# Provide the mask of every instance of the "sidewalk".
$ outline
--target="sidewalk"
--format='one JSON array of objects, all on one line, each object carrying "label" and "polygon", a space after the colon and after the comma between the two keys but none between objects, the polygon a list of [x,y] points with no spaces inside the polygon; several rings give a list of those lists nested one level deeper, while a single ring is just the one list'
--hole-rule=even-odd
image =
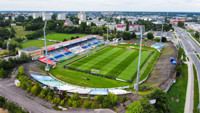
[{"label": "sidewalk", "polygon": [[194,95],[194,76],[193,67],[193,63],[189,61],[190,62],[186,62],[186,63],[188,66],[188,82],[187,86],[186,99],[185,104],[184,113],[193,113],[193,103],[194,99],[193,101]]}]

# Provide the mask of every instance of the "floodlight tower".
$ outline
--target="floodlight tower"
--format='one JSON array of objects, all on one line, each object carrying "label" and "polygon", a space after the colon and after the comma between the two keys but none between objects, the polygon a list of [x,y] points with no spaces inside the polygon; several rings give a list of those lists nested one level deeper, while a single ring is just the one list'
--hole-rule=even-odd
[{"label": "floodlight tower", "polygon": [[161,34],[160,43],[161,43],[163,35],[163,18],[162,21],[162,25]]},{"label": "floodlight tower", "polygon": [[137,83],[136,90],[138,93],[139,85],[139,81],[140,67],[141,55],[142,43],[143,33],[145,30],[144,31],[145,27],[144,25],[140,25],[140,36],[141,34],[140,40],[140,44],[139,57],[138,64],[137,77]]},{"label": "floodlight tower", "polygon": [[47,50],[46,37],[46,33],[45,32],[47,20],[45,20],[44,29],[43,27],[44,34],[45,46],[45,50],[46,60],[47,64],[45,68],[46,71],[49,71],[48,61],[47,54]]},{"label": "floodlight tower", "polygon": [[107,25],[107,37],[106,44],[109,44],[108,35],[108,27],[109,21],[108,23],[109,19],[108,18]]}]

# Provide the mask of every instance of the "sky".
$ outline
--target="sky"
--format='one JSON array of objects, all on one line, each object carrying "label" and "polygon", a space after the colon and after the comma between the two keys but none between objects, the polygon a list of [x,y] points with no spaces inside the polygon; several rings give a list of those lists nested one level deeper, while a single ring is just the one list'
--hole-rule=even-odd
[{"label": "sky", "polygon": [[0,0],[0,11],[51,11],[160,11],[179,12],[200,12],[200,0]]}]

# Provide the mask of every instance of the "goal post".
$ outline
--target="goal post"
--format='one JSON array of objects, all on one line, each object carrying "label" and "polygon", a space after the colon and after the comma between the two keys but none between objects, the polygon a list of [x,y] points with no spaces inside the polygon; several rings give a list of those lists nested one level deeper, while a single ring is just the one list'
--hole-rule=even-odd
[{"label": "goal post", "polygon": [[99,74],[100,70],[95,69],[91,69],[91,73],[94,74]]}]

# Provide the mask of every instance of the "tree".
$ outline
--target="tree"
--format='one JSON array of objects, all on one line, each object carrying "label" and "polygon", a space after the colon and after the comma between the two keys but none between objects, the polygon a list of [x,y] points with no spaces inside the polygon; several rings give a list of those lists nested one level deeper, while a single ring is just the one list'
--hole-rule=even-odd
[{"label": "tree", "polygon": [[36,96],[40,93],[41,89],[41,87],[37,82],[31,89],[31,93],[35,96]]},{"label": "tree", "polygon": [[86,101],[85,100],[83,104],[84,108],[89,109],[91,108],[91,102],[87,100]]},{"label": "tree", "polygon": [[147,38],[150,39],[154,39],[154,37],[153,33],[149,32],[147,35]]},{"label": "tree", "polygon": [[51,19],[55,21],[57,17],[57,16],[58,15],[54,14],[51,16],[53,18]]},{"label": "tree", "polygon": [[63,106],[65,104],[65,100],[64,99],[60,101],[60,105]]},{"label": "tree", "polygon": [[3,68],[0,68],[0,78],[5,78],[5,74],[6,74]]},{"label": "tree", "polygon": [[126,113],[156,113],[156,110],[152,104],[150,104],[150,102],[148,98],[146,97],[148,96],[145,96],[138,101],[136,101],[129,105]]},{"label": "tree", "polygon": [[161,113],[165,113],[169,111],[169,104],[168,100],[167,95],[163,90],[157,88],[147,97],[150,99],[156,99],[156,104],[155,102],[154,106],[157,112]]},{"label": "tree", "polygon": [[162,40],[160,41],[165,42],[167,41],[166,37],[162,37]]},{"label": "tree", "polygon": [[110,93],[103,99],[102,106],[104,108],[111,108],[117,105],[118,100],[117,96],[111,93]]},{"label": "tree", "polygon": [[60,98],[54,98],[53,103],[57,105],[59,104],[60,100]]},{"label": "tree", "polygon": [[19,69],[19,74],[21,75],[25,75],[24,67],[22,65]]},{"label": "tree", "polygon": [[133,39],[137,37],[134,31],[131,35],[131,39],[132,37]]},{"label": "tree", "polygon": [[200,38],[199,33],[197,30],[195,33],[195,37],[198,38]]},{"label": "tree", "polygon": [[127,110],[126,113],[143,113],[143,109],[141,104],[140,101],[134,101],[133,103],[129,105]]},{"label": "tree", "polygon": [[125,31],[123,34],[123,36],[122,36],[124,40],[130,40],[131,38],[131,33],[129,31]]},{"label": "tree", "polygon": [[178,21],[178,27],[184,27],[184,22],[180,21]]}]

